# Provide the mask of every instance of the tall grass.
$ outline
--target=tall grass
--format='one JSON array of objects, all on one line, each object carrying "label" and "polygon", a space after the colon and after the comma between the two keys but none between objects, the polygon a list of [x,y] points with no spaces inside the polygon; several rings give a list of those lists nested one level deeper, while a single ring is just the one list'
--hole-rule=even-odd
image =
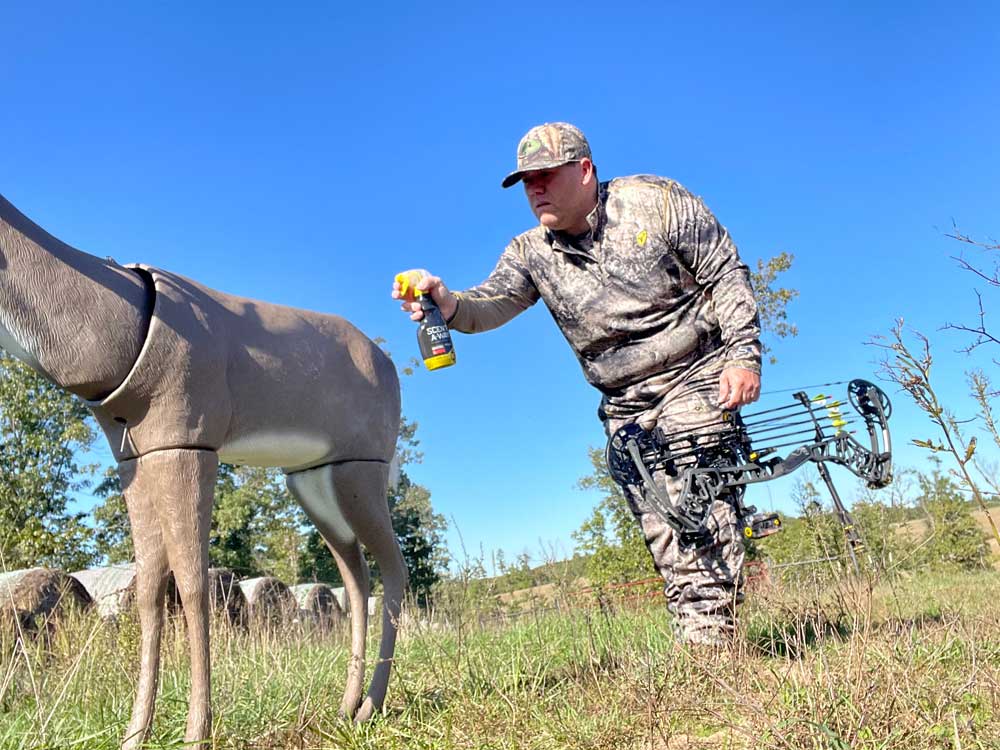
[{"label": "tall grass", "polygon": [[[691,649],[678,644],[659,600],[525,615],[507,624],[450,611],[448,623],[412,621],[404,626],[385,715],[370,725],[357,727],[336,717],[347,666],[346,633],[308,633],[294,627],[251,634],[219,625],[213,631],[215,748],[495,749],[518,748],[767,748],[843,750],[850,748],[1000,748],[1000,578],[994,573],[916,578],[872,589],[864,581],[757,593],[742,607],[739,638],[728,651]],[[87,615],[63,624],[49,638],[4,645],[0,660],[0,748],[114,748],[127,721],[137,666],[137,627],[130,619],[111,629]],[[183,625],[174,621],[165,640],[163,674],[152,748],[179,747],[184,725],[188,679]]]}]

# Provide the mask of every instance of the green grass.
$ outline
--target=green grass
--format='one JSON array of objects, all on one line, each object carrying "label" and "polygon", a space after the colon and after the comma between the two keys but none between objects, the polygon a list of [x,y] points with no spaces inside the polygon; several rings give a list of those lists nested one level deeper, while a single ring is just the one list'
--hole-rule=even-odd
[{"label": "green grass", "polygon": [[[385,715],[361,728],[336,717],[347,665],[346,633],[319,636],[294,630],[257,637],[218,627],[213,640],[215,748],[497,749],[628,748],[773,748],[830,750],[892,748],[1000,748],[1000,578],[994,573],[915,578],[871,590],[848,582],[834,589],[769,592],[754,595],[741,610],[740,636],[731,651],[691,650],[675,643],[664,607],[657,600],[617,607],[523,616],[504,626],[453,612],[449,624],[407,628],[401,641]],[[135,622],[110,629],[89,616],[63,625],[46,644],[37,642],[23,649],[6,642],[0,657],[0,748],[114,748],[127,721],[137,667]],[[183,628],[175,622],[165,639],[163,671],[152,748],[179,747],[184,725],[188,682]]]}]

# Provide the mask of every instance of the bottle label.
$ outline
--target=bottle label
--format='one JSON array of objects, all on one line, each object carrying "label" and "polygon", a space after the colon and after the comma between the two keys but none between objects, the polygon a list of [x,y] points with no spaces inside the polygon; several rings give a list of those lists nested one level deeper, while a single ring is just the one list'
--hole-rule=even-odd
[{"label": "bottle label", "polygon": [[425,328],[425,332],[432,343],[450,340],[449,328],[445,325],[438,325]]}]

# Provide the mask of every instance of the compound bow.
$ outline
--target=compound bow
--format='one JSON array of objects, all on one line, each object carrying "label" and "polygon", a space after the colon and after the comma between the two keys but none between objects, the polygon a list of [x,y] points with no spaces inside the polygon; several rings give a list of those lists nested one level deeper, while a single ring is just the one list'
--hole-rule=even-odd
[{"label": "compound bow", "polygon": [[[850,556],[857,570],[855,550],[863,542],[830,477],[826,462],[843,465],[874,489],[884,487],[891,482],[891,438],[887,427],[892,405],[884,392],[868,380],[854,379],[847,384],[848,401],[863,420],[868,436],[868,445],[863,445],[847,427],[855,423],[858,416],[840,411],[846,402],[821,394],[811,397],[803,391],[794,392],[791,404],[743,415],[738,412],[724,412],[721,421],[695,432],[665,433],[660,427],[649,432],[635,424],[626,425],[613,434],[607,446],[607,464],[612,477],[623,487],[632,486],[643,492],[656,511],[679,533],[682,545],[702,544],[711,539],[706,520],[713,501],[722,496],[735,507],[746,538],[760,538],[781,530],[777,514],[758,514],[755,507],[742,504],[746,486],[787,475],[809,462],[813,462],[831,494],[838,518],[845,530]],[[681,492],[676,502],[672,502],[652,478],[656,470],[681,479]],[[781,443],[783,439],[810,434],[811,439],[800,446],[801,438]],[[799,445],[783,457],[777,454],[779,448]]]}]

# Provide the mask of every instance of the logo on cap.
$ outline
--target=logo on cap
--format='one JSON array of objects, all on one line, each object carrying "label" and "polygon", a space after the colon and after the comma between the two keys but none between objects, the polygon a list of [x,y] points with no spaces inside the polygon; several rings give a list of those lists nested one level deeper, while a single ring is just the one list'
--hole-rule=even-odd
[{"label": "logo on cap", "polygon": [[529,138],[523,142],[520,148],[519,157],[523,158],[541,149],[542,145],[541,141],[536,138]]}]

